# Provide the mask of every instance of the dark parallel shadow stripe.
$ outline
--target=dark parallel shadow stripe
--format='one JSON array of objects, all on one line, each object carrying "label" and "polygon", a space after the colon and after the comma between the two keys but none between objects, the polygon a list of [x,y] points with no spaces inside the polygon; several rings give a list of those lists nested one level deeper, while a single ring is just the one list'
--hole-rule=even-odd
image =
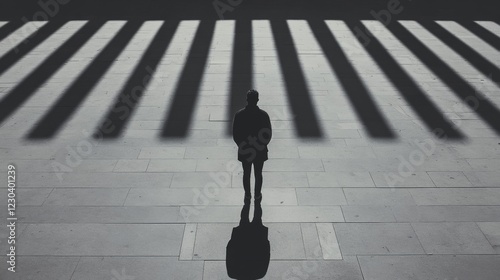
[{"label": "dark parallel shadow stripe", "polygon": [[161,134],[165,138],[171,138],[186,137],[188,133],[188,129],[192,119],[195,106],[207,61],[215,27],[215,21],[211,20],[202,20],[199,24],[194,38],[191,45],[187,59],[177,84]]},{"label": "dark parallel shadow stripe", "polygon": [[496,65],[492,63],[475,50],[463,42],[449,31],[445,28],[433,21],[420,21],[419,23],[435,36],[455,51],[472,65],[478,70],[486,76],[493,80],[494,78],[499,79],[500,73],[500,69]]},{"label": "dark parallel shadow stripe", "polygon": [[328,61],[338,78],[345,92],[347,97],[354,109],[358,117],[362,122],[369,135],[375,138],[396,138],[390,126],[372,98],[369,91],[350,62],[336,39],[324,21],[320,20],[310,20],[309,25],[313,33]]},{"label": "dark parallel shadow stripe", "polygon": [[453,93],[465,103],[472,110],[476,112],[490,127],[495,130],[497,134],[500,134],[500,111],[480,92],[463,79],[438,56],[403,26],[398,22],[394,22],[388,25],[388,29],[421,61],[442,81],[451,89]]},{"label": "dark parallel shadow stripe", "polygon": [[104,21],[89,21],[60,46],[26,77],[9,92],[0,102],[0,124],[27,100],[31,97],[34,92],[56,72],[70,58],[91,38],[93,34],[99,30],[104,23]]},{"label": "dark parallel shadow stripe", "polygon": [[458,23],[465,28],[489,44],[494,48],[498,50],[500,50],[500,34],[495,34],[489,30],[485,28],[479,24],[473,21],[459,21]]},{"label": "dark parallel shadow stripe", "polygon": [[297,53],[290,30],[285,20],[271,20],[271,28],[275,43],[281,70],[284,80],[289,102],[294,118],[294,123],[298,137],[305,137],[320,138],[323,136],[317,116],[311,99],[309,90],[307,86],[305,78],[301,68]]},{"label": "dark parallel shadow stripe", "polygon": [[21,42],[14,47],[0,58],[0,75],[6,71],[27,54],[35,48],[49,37],[62,26],[66,23],[63,21],[49,21],[37,30],[33,35],[26,38]]},{"label": "dark parallel shadow stripe", "polygon": [[141,26],[144,21],[127,21],[118,32],[107,44],[104,48],[75,80],[55,103],[49,112],[47,112],[28,135],[28,138],[37,139],[42,139],[49,138],[55,135],[67,120],[72,116],[79,106],[85,99],[130,41]]},{"label": "dark parallel shadow stripe", "polygon": [[0,41],[6,38],[7,37],[16,30],[23,25],[23,22],[18,20],[14,20],[6,23],[0,27]]},{"label": "dark parallel shadow stripe", "polygon": [[[445,116],[426,94],[394,58],[375,36],[371,36],[368,44],[363,44],[370,55],[377,63],[386,76],[397,89],[413,110],[426,125],[429,130],[436,134],[440,134],[444,132],[448,138],[460,139],[464,136],[456,129],[452,123],[445,119]],[[347,24],[350,30],[355,34],[355,26],[363,26],[360,21],[348,21]]]},{"label": "dark parallel shadow stripe", "polygon": [[226,130],[228,135],[232,135],[232,120],[236,112],[246,104],[246,92],[252,88],[252,83],[253,69],[252,65],[253,61],[252,28],[252,22],[248,20],[237,20],[235,25],[234,36],[232,61],[231,78],[231,82],[229,92],[230,105],[228,106],[227,117],[228,121]]},{"label": "dark parallel shadow stripe", "polygon": [[159,29],[141,58],[124,87],[123,87],[114,104],[104,119],[104,120],[94,133],[94,137],[113,138],[120,136],[131,117],[150,81],[169,45],[177,29],[179,22],[175,21],[174,23],[164,22]]}]

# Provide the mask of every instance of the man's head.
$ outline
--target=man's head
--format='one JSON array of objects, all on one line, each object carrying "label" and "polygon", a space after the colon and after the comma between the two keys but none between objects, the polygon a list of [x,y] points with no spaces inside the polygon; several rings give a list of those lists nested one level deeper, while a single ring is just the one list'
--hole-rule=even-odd
[{"label": "man's head", "polygon": [[252,89],[247,92],[247,103],[250,105],[256,105],[259,99],[259,94],[256,90]]}]

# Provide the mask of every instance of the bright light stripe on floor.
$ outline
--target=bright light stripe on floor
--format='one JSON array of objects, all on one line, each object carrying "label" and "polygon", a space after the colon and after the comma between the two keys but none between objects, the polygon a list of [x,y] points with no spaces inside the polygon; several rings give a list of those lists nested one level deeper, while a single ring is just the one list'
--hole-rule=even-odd
[{"label": "bright light stripe on floor", "polygon": [[260,94],[259,106],[266,110],[270,117],[273,127],[273,131],[292,129],[293,125],[291,127],[286,124],[293,121],[293,116],[288,105],[288,101],[286,97],[286,90],[284,86],[284,80],[280,71],[278,58],[271,31],[269,20],[253,20],[252,25],[253,35],[252,33],[253,49],[253,81],[254,87]]},{"label": "bright light stripe on floor", "polygon": [[[180,22],[174,35],[163,57],[160,62],[154,75],[152,83],[146,91],[142,101],[143,105],[146,104],[159,107],[158,114],[155,118],[148,117],[150,114],[144,108],[138,107],[137,113],[135,121],[139,120],[139,115],[146,114],[141,120],[154,120],[159,122],[154,127],[159,130],[153,134],[161,134],[161,128],[164,123],[171,103],[174,96],[175,90],[184,66],[186,62],[190,47],[200,21],[198,20],[185,20]],[[133,129],[125,129],[124,134],[128,137],[138,137],[138,131]],[[133,119],[130,125],[134,129],[136,125]],[[154,100],[150,97],[154,95]]]},{"label": "bright light stripe on floor", "polygon": [[[287,20],[298,56],[298,60],[304,74],[305,79],[308,83],[310,97],[319,119],[323,121],[328,120],[337,120],[337,116],[333,114],[329,103],[335,101],[331,100],[330,92],[341,92],[343,91],[335,74],[330,67],[325,57],[306,20]],[[327,81],[330,86],[333,78],[334,87],[325,87]],[[346,105],[350,105],[343,95],[342,102],[347,102]],[[351,121],[357,121],[355,117]]]},{"label": "bright light stripe on floor", "polygon": [[[52,106],[74,81],[83,70],[91,63],[93,59],[111,38],[110,34],[117,32],[120,27],[126,22],[110,22],[105,23],[76,53],[46,81],[43,85],[34,92],[32,97],[14,114],[14,118],[8,122],[21,118],[25,115],[32,115],[27,121],[26,127],[31,127],[38,122],[45,112],[37,110],[35,115],[33,108],[44,108],[46,112],[51,111]],[[88,115],[84,122],[75,126],[81,128],[83,124],[87,123]],[[70,35],[77,33],[79,29],[71,31]]]},{"label": "bright light stripe on floor", "polygon": [[411,33],[416,37],[433,52],[438,56],[451,68],[456,72],[456,74],[475,86],[482,81],[486,87],[490,88],[496,86],[489,78],[480,72],[464,58],[459,55],[452,49],[428,31],[418,23],[414,21],[400,21],[401,24]]},{"label": "bright light stripe on floor", "polygon": [[[118,95],[124,85],[128,80],[130,75],[153,38],[157,30],[161,27],[162,21],[145,21],[133,36],[129,43],[121,52],[116,59],[102,76],[88,95],[78,107],[71,119],[64,125],[69,128],[76,127],[83,127],[88,131],[94,131],[96,126],[100,124],[102,118],[106,115],[108,110],[113,106]],[[120,30],[118,28],[112,33],[116,33]],[[60,129],[63,134],[66,129]],[[122,26],[124,22],[120,22],[120,27]],[[108,36],[109,39],[114,36]]]},{"label": "bright light stripe on floor", "polygon": [[[471,116],[479,117],[498,133],[500,130],[500,124],[495,120],[499,119],[500,111],[497,106],[486,97],[483,91],[477,89],[452,69],[442,58],[423,43],[405,27],[399,23],[394,23],[394,26],[390,28],[395,37],[400,38],[401,42],[418,57],[434,75],[451,90],[451,93],[455,94],[462,102],[453,104],[452,107],[453,112],[461,111],[466,112],[465,116],[468,118],[467,114]],[[434,85],[429,89],[434,90]],[[471,110],[475,112],[470,113]]]},{"label": "bright light stripe on floor", "polygon": [[[368,91],[371,95],[379,108],[387,117],[390,124],[396,128],[401,125],[397,120],[406,119],[407,115],[402,108],[396,105],[388,106],[382,106],[382,99],[384,95],[395,96],[399,96],[399,92],[394,87],[388,77],[386,77],[383,71],[377,63],[365,49],[348,27],[345,22],[339,21],[327,20],[326,22],[331,32],[338,42],[344,53]],[[374,35],[379,38],[378,33],[374,31]],[[365,133],[363,128],[358,131]],[[377,79],[371,78],[377,74]],[[345,110],[351,110],[349,105]],[[360,29],[364,26],[358,26]],[[393,111],[390,107],[394,107]]]},{"label": "bright light stripe on floor", "polygon": [[[62,44],[75,33],[70,31],[76,28],[76,33],[87,21],[73,21],[67,23],[29,53],[18,61],[18,62],[0,76],[0,83],[12,83],[21,81],[24,77],[29,75],[31,73],[25,69],[33,70],[45,61],[46,57],[50,56],[51,52],[47,52],[48,49],[53,51]],[[36,57],[36,59],[32,58]]]},{"label": "bright light stripe on floor", "polygon": [[[361,132],[379,138],[392,138],[396,136],[392,132],[392,122],[387,117],[393,113],[394,109],[388,106],[383,106],[383,101],[377,95],[368,85],[373,80],[369,77],[375,74],[382,77],[382,85],[389,82],[384,80],[385,76],[381,72],[370,56],[351,32],[344,21],[336,20],[325,20],[326,28],[331,34],[326,35],[321,39],[319,33],[316,37],[325,44],[332,44],[333,47],[339,49],[329,50],[328,49],[324,52],[340,52],[337,54],[329,54],[330,58],[329,66],[334,67],[335,83],[341,83],[340,94],[331,90],[328,94],[333,94],[337,99],[342,97],[342,102],[347,101],[346,106],[341,106],[337,113],[340,120],[348,120],[345,122],[336,124],[337,127],[343,129],[356,129]],[[328,82],[328,76],[324,79]],[[375,129],[374,124],[379,127]]]},{"label": "bright light stripe on floor", "polygon": [[[193,122],[189,129],[194,129],[206,127],[202,123],[200,127],[196,125],[201,121],[219,122],[213,123],[209,127],[217,127],[216,130],[223,130],[225,127],[225,123],[220,123],[221,120],[226,120],[227,106],[229,106],[229,92],[231,76],[231,68],[233,45],[233,36],[228,36],[228,34],[234,34],[235,21],[216,21],[215,29],[208,56],[208,59],[201,84],[200,89],[193,115]],[[222,98],[223,105],[210,105],[201,103],[203,98],[211,98]]]},{"label": "bright light stripe on floor", "polygon": [[[408,58],[415,62],[419,62],[418,58],[409,50],[390,32],[385,28],[383,24],[377,21],[361,21],[371,33],[376,34],[376,37],[383,46],[388,50],[391,55],[405,71],[406,75],[409,75],[416,83],[423,92],[427,92],[430,86],[428,83],[437,83],[439,88],[448,88],[445,84],[440,82],[438,78],[434,76],[432,72],[428,70],[426,65],[422,63],[408,63]],[[426,96],[430,99],[442,110],[443,114],[447,112],[449,103],[444,102],[439,96],[431,93]],[[448,97],[456,98],[452,93]],[[422,80],[422,77],[426,77],[426,80]],[[397,53],[393,51],[397,49]]]},{"label": "bright light stripe on floor", "polygon": [[[425,66],[418,65],[418,61],[411,54],[380,22],[362,22],[369,32],[377,35],[372,37],[367,49],[370,54],[382,69],[387,77],[398,91],[400,96],[405,99],[403,104],[399,105],[410,118],[403,118],[403,122],[406,132],[417,129],[413,123],[423,127],[432,135],[437,131],[441,131],[453,139],[461,139],[463,136],[445,116],[446,110],[449,106],[450,101],[442,97],[439,99],[437,94],[427,94],[424,88],[426,84],[433,82]],[[397,104],[403,101],[395,98],[392,102]],[[456,98],[450,97],[454,103],[459,102]]]},{"label": "bright light stripe on floor", "polygon": [[475,21],[476,23],[480,25],[494,34],[496,34],[496,36],[500,37],[500,25],[494,22],[490,21]]},{"label": "bright light stripe on floor", "polygon": [[37,104],[33,106],[41,106],[49,108],[52,103],[56,100],[58,96],[64,92],[78,76],[92,61],[92,60],[106,44],[112,36],[111,34],[116,33],[123,25],[126,21],[108,21],[75,53],[71,59],[67,61],[65,65],[60,68],[43,86],[38,89],[42,94],[35,94],[25,106],[32,106],[31,104]]},{"label": "bright light stripe on floor", "polygon": [[436,23],[440,25],[447,30],[452,33],[459,39],[482,55],[486,59],[498,66],[500,66],[500,52],[468,30],[457,23],[453,21],[436,21]]},{"label": "bright light stripe on floor", "polygon": [[23,25],[13,32],[3,40],[1,41],[0,48],[0,56],[2,56],[8,52],[13,48],[17,46],[17,45],[25,40],[29,40],[29,37],[36,34],[37,30],[48,22],[44,21],[35,21],[33,22],[28,22]]},{"label": "bright light stripe on floor", "polygon": [[0,28],[9,22],[7,21],[0,21]]}]

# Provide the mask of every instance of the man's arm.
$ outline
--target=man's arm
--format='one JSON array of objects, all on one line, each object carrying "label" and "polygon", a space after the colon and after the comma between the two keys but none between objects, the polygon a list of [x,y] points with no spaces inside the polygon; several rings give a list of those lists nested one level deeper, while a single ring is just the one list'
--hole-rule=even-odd
[{"label": "man's arm", "polygon": [[263,130],[260,134],[262,139],[258,139],[265,145],[268,145],[272,137],[272,130],[270,118],[268,114],[266,112],[264,116]]},{"label": "man's arm", "polygon": [[239,145],[241,141],[241,127],[239,119],[238,114],[235,114],[233,121],[233,125],[232,129],[233,133],[233,139],[236,144]]}]

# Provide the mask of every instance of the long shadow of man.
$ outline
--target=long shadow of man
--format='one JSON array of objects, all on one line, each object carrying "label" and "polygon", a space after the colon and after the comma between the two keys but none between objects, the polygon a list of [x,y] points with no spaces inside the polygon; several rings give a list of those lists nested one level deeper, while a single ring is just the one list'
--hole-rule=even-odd
[{"label": "long shadow of man", "polygon": [[266,274],[268,269],[270,258],[270,244],[268,240],[268,228],[262,224],[262,209],[259,201],[255,203],[254,217],[251,223],[249,220],[250,203],[245,203],[242,209],[240,223],[238,227],[233,228],[231,238],[226,248],[226,265],[228,276],[233,279],[246,280],[262,279]]}]

